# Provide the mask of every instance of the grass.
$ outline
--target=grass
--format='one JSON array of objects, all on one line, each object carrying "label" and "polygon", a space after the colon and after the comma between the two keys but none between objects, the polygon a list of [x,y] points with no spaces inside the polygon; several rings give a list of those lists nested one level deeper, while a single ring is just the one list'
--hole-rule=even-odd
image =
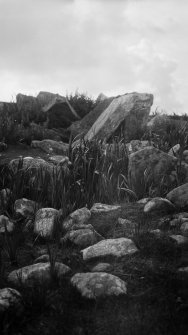
[{"label": "grass", "polygon": [[[49,256],[52,284],[49,288],[44,285],[28,289],[21,287],[20,291],[22,295],[25,311],[20,319],[10,314],[1,324],[3,334],[38,334],[44,335],[51,334],[65,334],[70,335],[81,334],[111,335],[118,334],[127,335],[148,334],[161,335],[186,334],[187,321],[182,302],[178,305],[178,298],[185,299],[180,291],[181,285],[176,277],[177,265],[181,257],[181,252],[175,243],[168,237],[168,233],[164,228],[162,237],[155,236],[150,230],[159,228],[159,216],[143,214],[143,205],[136,203],[137,195],[130,189],[127,178],[128,158],[125,141],[121,139],[114,139],[111,144],[96,141],[91,142],[80,141],[78,146],[72,147],[71,142],[67,154],[72,164],[71,172],[63,168],[45,169],[25,169],[23,159],[20,160],[13,173],[8,165],[4,167],[0,176],[0,188],[10,188],[11,194],[8,205],[2,207],[0,211],[13,219],[18,230],[10,234],[5,230],[0,256],[0,288],[9,286],[5,279],[10,271],[33,263],[35,258],[39,255],[39,250],[45,249]],[[112,269],[112,274],[116,275],[127,282],[128,292],[127,296],[116,298],[101,299],[94,301],[87,301],[81,297],[79,293],[73,289],[68,281],[57,283],[55,272],[55,265],[58,260],[71,267],[72,273],[89,271],[91,264],[83,262],[80,251],[70,245],[60,245],[59,241],[62,233],[61,228],[61,221],[71,212],[86,205],[89,209],[95,201],[111,204],[121,204],[121,210],[118,216],[106,216],[91,222],[96,229],[103,228],[102,232],[105,238],[114,238],[123,236],[132,238],[139,249],[139,253],[119,259],[111,259]],[[48,242],[47,247],[45,241],[38,238],[34,239],[32,232],[33,226],[33,217],[28,231],[23,230],[26,224],[24,219],[20,221],[14,215],[14,204],[15,200],[23,197],[37,201],[41,207],[52,207],[61,210],[61,220],[57,220],[53,241]],[[167,151],[172,143],[175,132],[171,131],[168,136],[155,141],[155,145]],[[176,138],[181,146],[182,150],[186,148],[187,142],[187,132],[181,129]],[[128,231],[117,224],[118,217],[130,220],[133,224],[133,229]],[[147,189],[147,174],[144,187],[146,196],[153,193],[152,184]],[[164,179],[160,186],[165,194]],[[181,182],[180,171],[178,184]],[[156,136],[153,132],[152,139]]]}]

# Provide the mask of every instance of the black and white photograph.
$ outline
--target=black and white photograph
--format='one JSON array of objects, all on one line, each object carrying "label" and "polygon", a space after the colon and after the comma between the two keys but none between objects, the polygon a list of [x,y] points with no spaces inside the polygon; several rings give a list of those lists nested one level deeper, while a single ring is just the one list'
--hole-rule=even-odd
[{"label": "black and white photograph", "polygon": [[188,335],[188,0],[0,0],[0,334],[5,335]]}]

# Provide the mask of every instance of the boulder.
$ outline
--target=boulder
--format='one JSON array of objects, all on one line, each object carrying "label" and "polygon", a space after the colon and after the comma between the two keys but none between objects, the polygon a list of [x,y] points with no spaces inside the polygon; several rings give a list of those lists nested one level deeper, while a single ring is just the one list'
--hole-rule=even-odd
[{"label": "boulder", "polygon": [[95,231],[93,230],[95,229],[87,229],[87,228],[85,229],[73,230],[66,233],[64,237],[62,238],[61,239],[61,243],[65,243],[70,242],[72,243],[81,249],[92,245],[95,244],[100,241],[103,240],[103,237]]},{"label": "boulder", "polygon": [[68,99],[59,95],[55,95],[51,101],[47,104],[42,107],[42,111],[46,113],[47,117],[47,123],[49,128],[66,128],[70,126],[73,121],[79,120],[79,116],[78,115],[70,104],[68,100]]},{"label": "boulder", "polygon": [[50,156],[48,159],[49,162],[55,164],[53,165],[66,166],[70,166],[73,164],[68,160],[70,159],[66,156],[60,155],[53,155],[55,156]]},{"label": "boulder", "polygon": [[134,243],[131,239],[125,238],[121,237],[123,238],[111,239],[103,240],[94,245],[82,250],[83,259],[86,261],[89,260],[96,258],[100,258],[108,256],[120,257],[128,255],[133,254],[138,251],[138,250]]},{"label": "boulder", "polygon": [[[8,276],[8,282],[13,285],[17,286],[23,286],[28,287],[33,286],[44,285],[48,286],[51,282],[53,278],[52,277],[52,271],[50,263],[37,263],[35,264],[23,267],[17,270],[12,271]],[[59,281],[63,280],[65,276],[66,275],[70,272],[70,268],[64,264],[62,263],[56,262],[54,267],[54,271],[56,276]]]},{"label": "boulder", "polygon": [[35,217],[34,228],[34,233],[37,235],[39,235],[45,239],[51,239],[53,238],[53,234],[57,226],[57,222],[58,214],[59,214],[58,210],[51,208],[43,208],[38,210]]},{"label": "boulder", "polygon": [[144,212],[146,213],[157,212],[168,213],[174,211],[175,209],[174,205],[168,200],[164,198],[159,197],[155,197],[147,202],[144,207]]},{"label": "boulder", "polygon": [[83,207],[83,208],[78,209],[70,214],[69,215],[63,222],[62,226],[64,231],[68,231],[73,230],[73,226],[75,230],[75,225],[79,230],[79,225],[82,229],[84,228],[83,226],[85,225],[87,229],[88,223],[88,222],[91,216],[91,212],[90,211],[87,207]]},{"label": "boulder", "polygon": [[45,152],[45,153],[49,154],[53,154],[63,155],[67,153],[69,145],[60,141],[56,141],[48,139],[46,139],[41,141],[35,140],[34,139],[31,143],[31,147],[34,148],[38,148]]},{"label": "boulder", "polygon": [[78,273],[74,275],[71,279],[71,284],[75,287],[76,287],[83,297],[90,299],[95,299],[100,297],[113,296],[118,296],[123,294],[127,294],[127,287],[126,282],[115,276],[104,272],[97,272],[95,273]]},{"label": "boulder", "polygon": [[28,124],[32,121],[37,119],[39,116],[41,108],[40,105],[35,97],[21,94],[17,94],[16,99],[17,107],[20,114],[21,114],[22,122]]},{"label": "boulder", "polygon": [[170,238],[172,238],[178,245],[179,246],[182,248],[187,248],[188,250],[188,237],[187,237],[180,235],[171,235]]},{"label": "boulder", "polygon": [[138,130],[135,125],[139,125],[139,129],[142,129],[145,125],[150,112],[150,108],[153,103],[153,95],[149,94],[130,93],[114,98],[110,104],[103,112],[98,118],[91,128],[85,136],[85,140],[91,140],[95,139],[102,140],[107,140],[112,137],[123,123],[125,138],[129,135],[134,136],[133,132]]},{"label": "boulder", "polygon": [[156,196],[160,196],[161,191],[159,186],[162,185],[168,188],[173,187],[172,185],[176,183],[176,174],[177,158],[171,156],[153,147],[148,147],[134,153],[129,156],[128,173],[128,180],[130,188],[136,193],[139,198],[143,197],[147,189],[152,186],[155,190]]},{"label": "boulder", "polygon": [[10,312],[12,314],[16,316],[20,316],[22,313],[24,309],[23,305],[22,298],[21,294],[16,290],[11,288],[2,288],[4,289],[0,289],[0,315],[6,313],[6,314]]},{"label": "boulder", "polygon": [[181,208],[185,208],[188,207],[188,183],[186,183],[182,185],[176,188],[175,188],[167,194],[166,198],[170,201],[177,207]]},{"label": "boulder", "polygon": [[113,99],[113,97],[109,98],[108,98],[98,103],[94,109],[89,112],[86,116],[79,121],[74,122],[69,128],[69,129],[74,139],[76,136],[76,139],[83,138],[85,134],[89,131],[92,126],[107,107],[109,106]]},{"label": "boulder", "polygon": [[0,139],[6,139],[7,135],[10,138],[12,135],[12,131],[15,124],[16,123],[21,121],[21,116],[17,108],[17,104],[16,103],[0,102]]},{"label": "boulder", "polygon": [[17,215],[19,214],[25,218],[32,217],[35,213],[35,212],[38,208],[39,205],[34,201],[26,199],[27,198],[20,198],[22,199],[17,199],[14,204],[14,210]]}]

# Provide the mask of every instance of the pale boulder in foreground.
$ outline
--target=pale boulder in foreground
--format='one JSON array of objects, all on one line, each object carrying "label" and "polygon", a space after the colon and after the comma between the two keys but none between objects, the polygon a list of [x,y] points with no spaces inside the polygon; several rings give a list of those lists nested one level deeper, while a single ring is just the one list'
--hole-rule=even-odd
[{"label": "pale boulder in foreground", "polygon": [[100,140],[109,139],[123,122],[125,121],[125,131],[130,129],[131,125],[134,131],[133,123],[136,119],[140,126],[141,127],[145,125],[150,112],[150,108],[153,103],[153,94],[137,93],[130,93],[114,98],[110,104],[102,113],[85,136],[85,140],[89,140],[98,139]]},{"label": "pale boulder in foreground", "polygon": [[89,260],[95,258],[100,258],[108,256],[120,257],[128,255],[133,254],[138,251],[138,250],[134,243],[131,239],[125,238],[121,237],[123,238],[111,239],[103,240],[94,245],[82,250],[83,259],[85,260]]},{"label": "pale boulder in foreground", "polygon": [[94,299],[99,297],[114,296],[118,296],[122,294],[127,294],[127,291],[126,282],[115,276],[104,272],[98,272],[94,273],[78,273],[73,276],[71,280],[71,284],[75,287],[76,287],[83,297],[85,297],[89,299]]}]

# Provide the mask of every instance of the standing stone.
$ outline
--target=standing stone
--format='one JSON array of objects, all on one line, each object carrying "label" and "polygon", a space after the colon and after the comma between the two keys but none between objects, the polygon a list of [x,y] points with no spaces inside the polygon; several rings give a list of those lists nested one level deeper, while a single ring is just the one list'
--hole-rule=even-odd
[{"label": "standing stone", "polygon": [[108,140],[115,132],[124,121],[124,128],[125,134],[133,132],[135,127],[135,123],[136,121],[139,125],[140,130],[145,125],[150,112],[150,108],[153,103],[153,95],[149,94],[130,93],[114,98],[110,104],[103,112],[98,118],[91,128],[85,136],[85,140],[91,140],[95,139],[102,140]]}]

